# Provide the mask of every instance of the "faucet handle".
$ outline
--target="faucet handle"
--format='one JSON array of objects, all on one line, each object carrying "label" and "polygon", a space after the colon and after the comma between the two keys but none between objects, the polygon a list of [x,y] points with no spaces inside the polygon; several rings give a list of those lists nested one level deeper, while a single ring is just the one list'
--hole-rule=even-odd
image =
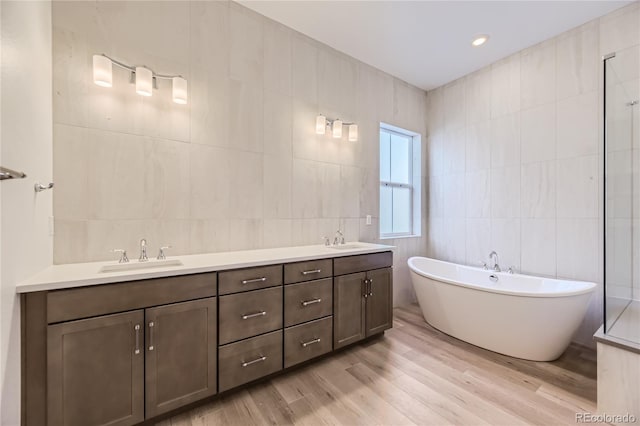
[{"label": "faucet handle", "polygon": [[512,274],[516,273],[515,272],[515,268],[512,266],[510,266],[507,271],[507,273]]},{"label": "faucet handle", "polygon": [[112,249],[111,252],[114,253],[120,253],[120,256],[119,263],[128,263],[129,261],[126,250],[124,249]]},{"label": "faucet handle", "polygon": [[486,262],[482,261],[478,261],[478,263],[484,270],[488,270],[488,266]]},{"label": "faucet handle", "polygon": [[173,247],[169,245],[170,246],[163,246],[159,248],[159,252],[157,258],[157,260],[162,260],[166,259],[166,254],[165,256],[164,250],[170,249]]},{"label": "faucet handle", "polygon": [[330,246],[330,239],[328,237],[324,236],[322,238],[324,242],[325,247],[326,246]]}]

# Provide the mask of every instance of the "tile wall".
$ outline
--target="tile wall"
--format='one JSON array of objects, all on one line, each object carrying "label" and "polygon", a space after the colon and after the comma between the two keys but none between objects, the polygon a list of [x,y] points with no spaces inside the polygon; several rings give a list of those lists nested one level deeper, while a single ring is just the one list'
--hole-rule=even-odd
[{"label": "tile wall", "polygon": [[[54,168],[55,264],[114,259],[110,249],[125,248],[135,258],[139,239],[145,237],[152,248],[172,244],[171,255],[321,243],[322,235],[331,236],[339,228],[345,231],[348,240],[378,242],[378,125],[381,121],[425,134],[426,96],[424,92],[232,2],[153,2],[53,2]],[[147,65],[159,73],[184,75],[189,83],[189,105],[183,106],[170,102],[170,84],[162,80],[151,98],[137,96],[124,71],[114,68],[114,88],[104,89],[92,84],[92,54],[104,53],[130,64]],[[384,241],[397,246],[395,258],[395,304],[404,304],[414,299],[405,259],[426,253],[426,237]],[[360,140],[355,143],[315,135],[315,116],[319,113],[359,123]],[[373,215],[373,225],[364,224],[367,214]]]},{"label": "tile wall", "polygon": [[640,4],[636,2],[624,8],[513,55],[428,93],[427,105],[429,198],[428,205],[429,252],[432,257],[473,265],[486,260],[490,251],[497,250],[503,267],[513,266],[524,273],[598,282],[600,286],[596,296],[592,298],[587,317],[574,339],[592,346],[592,335],[602,322],[603,191],[602,116],[602,55],[640,45]]}]

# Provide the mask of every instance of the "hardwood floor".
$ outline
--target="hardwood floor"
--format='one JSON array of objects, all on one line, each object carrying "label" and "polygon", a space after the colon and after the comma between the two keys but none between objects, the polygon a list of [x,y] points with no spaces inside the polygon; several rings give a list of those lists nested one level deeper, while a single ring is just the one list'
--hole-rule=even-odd
[{"label": "hardwood floor", "polygon": [[394,327],[382,338],[352,347],[333,356],[268,381],[231,394],[213,402],[159,423],[160,426],[251,425],[368,425],[372,424],[395,425],[519,425],[530,424],[541,425],[576,424],[576,412],[596,412],[596,352],[573,344],[560,359],[551,363],[525,361],[504,356],[467,344],[437,331],[425,323],[417,305],[394,309]]}]

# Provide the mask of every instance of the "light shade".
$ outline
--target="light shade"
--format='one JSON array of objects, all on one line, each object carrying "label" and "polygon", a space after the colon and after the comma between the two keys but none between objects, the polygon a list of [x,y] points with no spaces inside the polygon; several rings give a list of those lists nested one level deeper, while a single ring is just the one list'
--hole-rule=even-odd
[{"label": "light shade", "polygon": [[136,92],[143,96],[152,96],[153,84],[153,74],[151,70],[147,68],[143,67],[135,67],[136,81]]},{"label": "light shade", "polygon": [[348,140],[353,142],[358,140],[358,128],[357,124],[350,124],[348,127]]},{"label": "light shade", "polygon": [[341,138],[342,136],[342,121],[338,119],[337,119],[333,121],[332,128],[332,134],[333,138]]},{"label": "light shade", "polygon": [[180,104],[187,104],[187,81],[183,78],[178,76],[172,78],[172,92],[173,102]]},{"label": "light shade", "polygon": [[95,84],[104,87],[112,87],[112,64],[111,60],[106,57],[102,55],[93,55],[93,78]]},{"label": "light shade", "polygon": [[485,34],[480,34],[482,35],[478,35],[472,40],[472,44],[474,47],[478,47],[484,44],[489,38],[489,36]]},{"label": "light shade", "polygon": [[317,116],[316,121],[316,134],[325,134],[326,128],[326,117],[321,114]]}]

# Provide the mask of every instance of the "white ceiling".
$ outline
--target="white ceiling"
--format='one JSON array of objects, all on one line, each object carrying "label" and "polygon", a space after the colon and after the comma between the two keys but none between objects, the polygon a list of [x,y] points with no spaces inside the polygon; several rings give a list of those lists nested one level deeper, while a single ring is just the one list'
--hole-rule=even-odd
[{"label": "white ceiling", "polygon": [[[483,67],[511,54],[568,30],[630,3],[625,1],[301,1],[235,0],[251,9],[377,68],[426,90],[437,87]],[[476,34],[490,34],[490,40],[480,48],[473,48],[470,43]]]}]

